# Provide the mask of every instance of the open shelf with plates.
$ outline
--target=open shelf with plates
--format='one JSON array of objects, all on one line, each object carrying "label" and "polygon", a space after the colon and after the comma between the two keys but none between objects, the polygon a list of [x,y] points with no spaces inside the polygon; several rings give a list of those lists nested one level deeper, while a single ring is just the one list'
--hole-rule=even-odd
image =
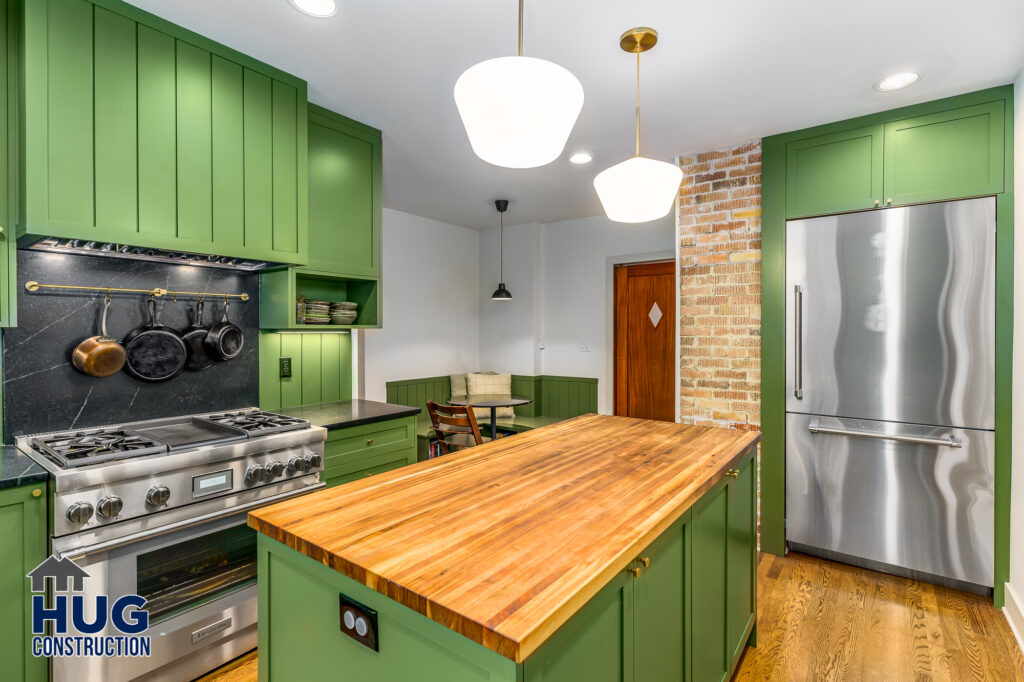
[{"label": "open shelf with plates", "polygon": [[[373,277],[345,276],[297,268],[291,268],[261,274],[260,315],[260,325],[262,329],[281,330],[334,331],[365,328],[379,328],[381,324],[381,303],[378,278]],[[321,300],[333,302],[350,301],[358,305],[358,313],[354,323],[348,325],[330,324],[306,324],[297,320],[296,307],[299,298]]]}]

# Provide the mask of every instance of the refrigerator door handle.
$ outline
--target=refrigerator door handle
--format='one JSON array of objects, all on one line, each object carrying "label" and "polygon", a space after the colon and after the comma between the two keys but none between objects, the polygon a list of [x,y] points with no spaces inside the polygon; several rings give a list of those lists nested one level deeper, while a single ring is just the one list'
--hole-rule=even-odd
[{"label": "refrigerator door handle", "polygon": [[812,422],[807,429],[813,434],[827,434],[889,440],[901,442],[957,448],[961,447],[962,443],[951,436],[944,438],[930,438],[905,435],[877,433],[855,430],[843,429],[819,426],[817,422]]},{"label": "refrigerator door handle", "polygon": [[796,399],[802,399],[803,395],[802,340],[802,313],[803,289],[801,285],[794,285],[794,324],[795,328],[794,333],[794,395]]}]

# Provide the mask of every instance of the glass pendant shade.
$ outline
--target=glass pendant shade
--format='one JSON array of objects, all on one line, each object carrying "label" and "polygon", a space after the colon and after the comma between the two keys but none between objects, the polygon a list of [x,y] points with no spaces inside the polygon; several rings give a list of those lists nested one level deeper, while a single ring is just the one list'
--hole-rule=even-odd
[{"label": "glass pendant shade", "polygon": [[647,222],[665,216],[672,208],[683,176],[681,168],[673,164],[637,156],[615,165],[603,171],[594,178],[594,186],[608,218],[616,222],[631,223]]},{"label": "glass pendant shade", "polygon": [[473,150],[478,157],[491,164],[511,168],[532,168],[548,164],[560,156],[582,108],[584,97],[582,85],[570,71],[549,61],[523,56],[512,56],[492,59],[474,65],[462,74],[455,85],[454,98]]}]

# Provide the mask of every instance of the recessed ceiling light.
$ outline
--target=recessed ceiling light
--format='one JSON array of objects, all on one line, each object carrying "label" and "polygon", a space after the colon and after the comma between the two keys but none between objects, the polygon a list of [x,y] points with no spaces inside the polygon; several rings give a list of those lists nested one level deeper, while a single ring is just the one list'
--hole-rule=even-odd
[{"label": "recessed ceiling light", "polygon": [[874,88],[879,91],[885,92],[897,90],[910,86],[919,80],[919,74],[912,72],[905,72],[892,75],[885,78],[876,83]]},{"label": "recessed ceiling light", "polygon": [[337,9],[335,0],[289,0],[292,5],[300,11],[310,16],[321,18],[329,17],[336,13]]},{"label": "recessed ceiling light", "polygon": [[574,164],[584,164],[588,163],[592,161],[592,155],[586,152],[577,152],[572,155],[569,159],[570,162]]}]

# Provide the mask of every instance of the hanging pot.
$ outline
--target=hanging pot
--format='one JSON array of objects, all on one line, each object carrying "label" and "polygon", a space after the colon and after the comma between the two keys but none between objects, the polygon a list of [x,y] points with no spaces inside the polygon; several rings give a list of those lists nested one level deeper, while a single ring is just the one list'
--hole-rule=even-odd
[{"label": "hanging pot", "polygon": [[115,340],[109,337],[106,324],[108,311],[111,300],[109,294],[105,297],[100,322],[100,335],[90,337],[82,341],[74,350],[72,356],[72,361],[75,368],[91,376],[100,378],[110,376],[121,370],[126,361],[126,353],[124,348]]},{"label": "hanging pot", "polygon": [[238,356],[244,345],[244,337],[242,329],[228,320],[229,302],[226,298],[222,320],[211,328],[205,339],[206,348],[213,357],[223,360],[229,360]]},{"label": "hanging pot", "polygon": [[206,346],[205,341],[209,331],[203,324],[203,317],[204,303],[201,297],[196,308],[195,316],[192,325],[182,333],[182,339],[187,347],[188,357],[186,368],[192,370],[201,370],[210,367],[214,362]]},{"label": "hanging pot", "polygon": [[126,354],[125,370],[134,377],[144,381],[156,382],[171,379],[182,372],[188,359],[187,347],[178,332],[159,323],[155,299],[151,297],[148,302],[150,322],[133,330],[122,341]]}]

